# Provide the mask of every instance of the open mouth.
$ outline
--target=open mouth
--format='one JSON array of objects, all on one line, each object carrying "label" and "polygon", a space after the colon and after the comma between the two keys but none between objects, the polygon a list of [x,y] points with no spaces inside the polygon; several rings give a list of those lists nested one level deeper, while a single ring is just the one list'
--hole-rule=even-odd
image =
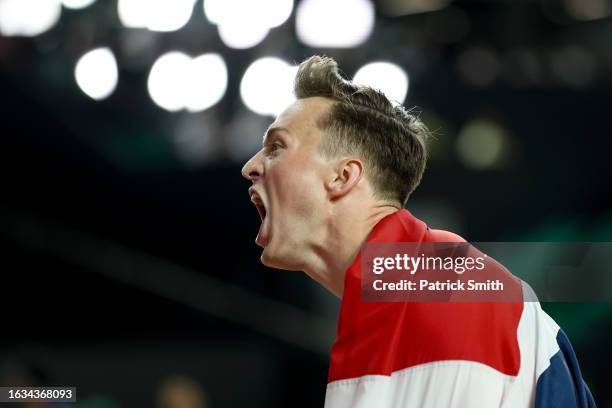
[{"label": "open mouth", "polygon": [[268,211],[264,202],[258,192],[252,187],[249,190],[249,194],[251,197],[251,201],[255,206],[261,220],[261,224],[259,227],[259,232],[257,233],[257,237],[255,241],[259,246],[264,247],[267,245],[270,238],[270,220],[265,218],[268,216]]},{"label": "open mouth", "polygon": [[267,244],[269,239],[269,230],[270,226],[266,219],[268,212],[264,203],[260,195],[253,189],[249,190],[251,201],[255,206],[259,214],[261,221],[260,228],[256,239],[256,243],[264,248]]},{"label": "open mouth", "polygon": [[250,188],[249,193],[251,201],[256,207],[260,216],[261,220],[263,221],[266,216],[267,211],[265,206],[261,197],[258,193],[254,188]]},{"label": "open mouth", "polygon": [[254,203],[259,214],[262,222],[263,222],[266,216],[266,209],[263,203],[263,202],[259,196],[255,194],[254,193],[251,197],[251,201]]}]

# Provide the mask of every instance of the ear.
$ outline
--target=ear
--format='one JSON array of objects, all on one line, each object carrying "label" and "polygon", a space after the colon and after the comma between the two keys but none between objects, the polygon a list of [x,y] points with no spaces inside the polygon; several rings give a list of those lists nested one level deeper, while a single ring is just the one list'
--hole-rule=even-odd
[{"label": "ear", "polygon": [[358,183],[364,175],[364,167],[361,160],[354,158],[344,159],[337,163],[331,176],[326,185],[326,188],[332,200],[342,197],[351,191]]}]

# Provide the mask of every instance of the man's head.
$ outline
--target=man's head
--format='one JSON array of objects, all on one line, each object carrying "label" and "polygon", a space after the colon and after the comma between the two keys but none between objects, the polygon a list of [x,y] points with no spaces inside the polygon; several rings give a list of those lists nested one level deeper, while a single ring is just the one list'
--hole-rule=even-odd
[{"label": "man's head", "polygon": [[294,92],[297,100],[278,116],[265,135],[263,148],[246,163],[241,173],[252,182],[251,196],[262,216],[262,225],[256,242],[265,248],[261,258],[265,265],[286,269],[303,269],[308,248],[326,238],[331,218],[352,208],[364,209],[364,205],[382,203],[401,207],[419,183],[425,167],[427,129],[418,118],[399,105],[393,105],[381,92],[347,81],[340,76],[336,62],[330,58],[314,56],[301,63],[295,79]]}]

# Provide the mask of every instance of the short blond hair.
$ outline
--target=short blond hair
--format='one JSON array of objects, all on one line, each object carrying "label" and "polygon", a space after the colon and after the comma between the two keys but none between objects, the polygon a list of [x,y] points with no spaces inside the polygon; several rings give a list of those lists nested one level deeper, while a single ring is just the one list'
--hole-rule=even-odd
[{"label": "short blond hair", "polygon": [[429,136],[428,129],[416,115],[399,104],[392,104],[383,93],[370,87],[357,85],[345,79],[340,75],[336,61],[330,57],[312,56],[300,64],[294,83],[294,94],[299,99],[318,96],[330,98],[336,101],[327,114],[320,118],[318,125],[325,133],[321,146],[322,153],[328,157],[337,157],[343,155],[356,155],[361,158],[366,166],[366,172],[378,198],[396,201],[403,205],[420,182],[426,165],[426,141]]}]

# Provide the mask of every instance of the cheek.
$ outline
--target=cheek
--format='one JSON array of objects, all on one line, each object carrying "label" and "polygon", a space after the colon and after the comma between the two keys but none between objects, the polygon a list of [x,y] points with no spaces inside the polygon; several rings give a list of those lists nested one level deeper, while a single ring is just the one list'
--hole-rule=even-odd
[{"label": "cheek", "polygon": [[311,164],[307,164],[298,160],[288,163],[279,164],[275,171],[275,176],[273,182],[277,189],[276,193],[281,207],[291,210],[302,215],[311,216],[319,204],[320,200],[325,199],[322,195],[322,184],[320,181],[320,176]]}]

